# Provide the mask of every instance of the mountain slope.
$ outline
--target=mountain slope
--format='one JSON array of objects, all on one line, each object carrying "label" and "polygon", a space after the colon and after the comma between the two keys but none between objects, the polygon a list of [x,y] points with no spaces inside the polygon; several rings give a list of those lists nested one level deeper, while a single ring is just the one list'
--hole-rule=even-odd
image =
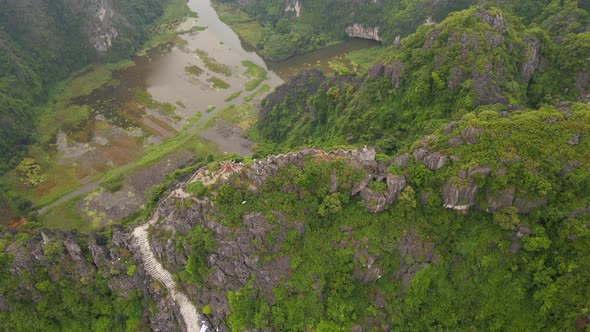
[{"label": "mountain slope", "polygon": [[260,115],[258,127],[261,134],[270,143],[281,148],[295,147],[304,145],[367,144],[377,145],[386,152],[391,152],[410,144],[423,133],[450,119],[454,119],[483,105],[495,104],[498,110],[515,110],[563,100],[588,101],[590,62],[584,55],[590,50],[581,20],[576,33],[560,30],[559,38],[539,28],[526,28],[517,18],[494,8],[473,7],[467,10],[453,13],[439,24],[421,26],[417,32],[402,40],[399,48],[393,46],[386,52],[381,62],[370,69],[367,78],[350,76],[327,79],[315,74],[304,73],[293,79],[269,97]]}]

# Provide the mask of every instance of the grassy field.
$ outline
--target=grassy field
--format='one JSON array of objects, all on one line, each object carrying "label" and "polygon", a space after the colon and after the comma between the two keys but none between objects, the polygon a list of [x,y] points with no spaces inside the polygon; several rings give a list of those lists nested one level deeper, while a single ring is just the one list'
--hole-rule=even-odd
[{"label": "grassy field", "polygon": [[372,48],[367,48],[347,53],[345,57],[350,60],[354,67],[358,67],[365,70],[369,68],[377,62],[386,51],[386,49],[382,47],[370,47]]},{"label": "grassy field", "polygon": [[242,65],[247,68],[246,73],[245,71],[244,75],[251,79],[244,85],[245,91],[251,91],[257,88],[262,82],[268,78],[268,72],[263,68],[250,61],[242,61]]},{"label": "grassy field", "polygon": [[240,90],[233,93],[226,98],[225,99],[224,101],[227,102],[229,102],[239,97],[243,92],[244,91]]},{"label": "grassy field", "polygon": [[216,60],[209,56],[207,52],[199,49],[194,52],[203,62],[206,68],[216,73],[221,74],[229,78],[232,74],[231,68],[224,64],[217,62]]},{"label": "grassy field", "polygon": [[185,67],[185,72],[192,75],[197,76],[201,75],[203,73],[203,69],[195,65],[191,65],[193,66],[189,66]]},{"label": "grassy field", "polygon": [[261,27],[256,20],[233,6],[221,3],[216,1],[212,3],[219,16],[222,22],[223,22],[232,28],[244,42],[255,48],[260,36]]},{"label": "grassy field", "polygon": [[45,214],[40,217],[40,222],[46,227],[52,229],[57,229],[66,230],[75,229],[81,232],[89,232],[95,230],[92,223],[84,219],[79,213],[76,206],[81,198],[73,199],[50,210]]},{"label": "grassy field", "polygon": [[230,84],[217,77],[213,76],[206,80],[211,83],[213,88],[218,89],[228,89],[230,86]]}]

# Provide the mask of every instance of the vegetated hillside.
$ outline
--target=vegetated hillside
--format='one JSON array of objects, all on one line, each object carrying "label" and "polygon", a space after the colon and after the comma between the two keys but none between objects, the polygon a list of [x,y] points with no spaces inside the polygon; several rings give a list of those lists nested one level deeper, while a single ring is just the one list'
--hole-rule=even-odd
[{"label": "vegetated hillside", "polygon": [[38,114],[36,107],[45,100],[47,89],[55,83],[66,78],[69,74],[95,61],[122,59],[133,54],[149,35],[148,25],[162,14],[167,0],[144,0],[131,2],[118,0],[100,1],[96,0],[74,1],[64,0],[43,2],[23,0],[2,0],[0,4],[2,8],[0,12],[0,121],[2,125],[0,129],[0,172],[4,171],[7,163],[29,142],[30,135],[35,127],[35,121]]},{"label": "vegetated hillside", "polygon": [[282,59],[296,54],[303,53],[336,41],[343,40],[346,36],[380,40],[387,46],[399,42],[399,38],[413,33],[424,22],[441,22],[452,12],[462,10],[474,5],[493,5],[510,14],[520,17],[525,24],[538,24],[551,15],[565,7],[573,10],[578,7],[587,10],[586,1],[570,0],[566,1],[552,0],[529,0],[525,1],[503,0],[462,0],[458,1],[416,0],[395,1],[391,0],[338,0],[334,1],[270,0],[217,0],[221,3],[228,3],[255,18],[262,28],[257,35],[248,38],[262,55],[270,59]]},{"label": "vegetated hillside", "polygon": [[[162,221],[153,227],[152,246],[169,270],[177,273],[186,291],[198,304],[214,326],[237,331],[254,329],[334,331],[363,330],[483,330],[487,329],[528,331],[549,330],[569,331],[590,322],[589,312],[590,240],[590,106],[566,103],[559,106],[500,114],[492,108],[472,112],[416,141],[413,147],[392,157],[377,155],[371,148],[327,153],[318,149],[305,149],[258,160],[243,160],[244,169],[228,176],[238,165],[224,164],[217,173],[202,169],[184,189],[191,197],[178,194],[163,201],[157,210]],[[227,180],[211,181],[215,175],[227,176]]]},{"label": "vegetated hillside", "polygon": [[[590,261],[590,106],[583,104],[562,103],[558,106],[500,114],[493,108],[482,108],[433,131],[394,156],[379,155],[371,148],[325,152],[319,149],[304,149],[257,160],[217,163],[198,169],[190,183],[183,183],[156,206],[157,221],[150,229],[150,248],[163,267],[175,275],[181,290],[202,312],[208,325],[221,331],[258,329],[331,331],[346,330],[477,330],[488,329],[530,331],[583,329],[589,323]],[[148,276],[131,237],[132,228],[116,227],[100,236],[30,229],[28,234],[8,229],[2,230],[0,317],[15,331],[28,331],[44,325],[50,328],[170,329],[184,321],[160,284]]]},{"label": "vegetated hillside", "polygon": [[256,47],[264,57],[276,60],[315,49],[335,41],[343,40],[347,35],[379,40],[384,39],[386,44],[391,44],[397,36],[410,34],[423,22],[428,19],[442,20],[452,11],[464,9],[478,1],[472,0],[448,1],[438,1],[426,0],[418,1],[360,0],[314,1],[288,0],[281,1],[261,0],[217,0],[222,3],[230,3],[254,17],[262,27]]},{"label": "vegetated hillside", "polygon": [[525,26],[520,19],[495,8],[473,7],[467,10],[452,13],[441,24],[423,25],[413,34],[403,39],[399,47],[389,47],[381,62],[370,68],[367,78],[345,73],[339,77],[327,78],[318,72],[305,72],[292,78],[270,96],[263,106],[258,127],[263,137],[276,146],[287,148],[305,145],[366,144],[377,145],[388,153],[412,143],[417,137],[449,119],[457,118],[483,105],[494,105],[498,111],[508,111],[554,103],[564,100],[589,102],[590,98],[590,42],[588,28],[588,13],[580,8],[570,9],[562,7],[539,25]]}]

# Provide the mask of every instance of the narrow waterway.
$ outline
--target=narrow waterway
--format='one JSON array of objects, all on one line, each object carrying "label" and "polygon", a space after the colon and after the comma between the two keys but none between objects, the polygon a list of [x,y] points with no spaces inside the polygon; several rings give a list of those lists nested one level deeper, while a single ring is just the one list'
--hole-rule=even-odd
[{"label": "narrow waterway", "polygon": [[[78,141],[76,137],[60,132],[56,145],[58,162],[69,176],[76,177],[81,187],[39,210],[42,214],[74,197],[87,197],[75,206],[79,214],[101,216],[92,218],[96,228],[120,217],[112,207],[112,202],[117,202],[118,209],[134,210],[142,203],[135,197],[143,197],[147,180],[161,178],[167,172],[164,166],[148,166],[145,177],[133,176],[133,180],[125,183],[119,196],[103,191],[99,194],[84,196],[102,186],[100,176],[110,169],[122,167],[130,169],[138,165],[137,160],[151,151],[160,151],[160,144],[172,138],[179,149],[194,147],[198,144],[209,144],[222,153],[236,153],[243,156],[252,155],[253,143],[243,136],[243,130],[255,120],[256,105],[271,91],[291,75],[301,69],[313,67],[329,70],[328,63],[333,59],[342,59],[347,52],[378,45],[376,42],[354,39],[280,62],[266,62],[238,38],[235,32],[222,22],[208,0],[190,0],[187,5],[199,15],[184,22],[179,30],[196,30],[181,35],[174,41],[150,49],[133,59],[133,65],[114,72],[112,81],[89,95],[75,99],[73,103],[90,108],[92,115],[85,141]],[[245,73],[254,64],[267,72],[267,78],[254,88],[246,88],[253,78]],[[248,113],[241,126],[224,120],[220,113],[228,110],[234,111],[228,117],[234,119]],[[146,91],[156,103],[149,102]],[[215,121],[208,121],[219,114]]]}]

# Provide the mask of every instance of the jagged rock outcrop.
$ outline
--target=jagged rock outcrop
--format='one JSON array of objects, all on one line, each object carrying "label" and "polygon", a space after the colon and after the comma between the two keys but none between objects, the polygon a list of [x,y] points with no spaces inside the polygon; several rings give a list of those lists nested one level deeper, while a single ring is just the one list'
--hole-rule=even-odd
[{"label": "jagged rock outcrop", "polygon": [[523,81],[528,83],[531,79],[534,73],[537,69],[539,65],[541,56],[540,55],[540,48],[541,42],[538,37],[532,36],[528,36],[523,39],[527,47],[526,50],[526,57],[525,61],[521,64],[520,71],[521,78]]},{"label": "jagged rock outcrop", "polygon": [[392,204],[400,193],[406,188],[407,184],[404,176],[400,176],[388,174],[386,179],[387,189],[383,192],[376,192],[368,187],[365,187],[360,190],[360,197],[365,203],[368,211],[372,213],[376,213],[384,211],[387,206]]},{"label": "jagged rock outcrop", "polygon": [[379,33],[379,27],[366,27],[361,24],[356,23],[351,25],[346,26],[345,31],[348,36],[354,38],[360,38],[373,40],[378,41],[383,41]]},{"label": "jagged rock outcrop", "polygon": [[[96,278],[107,280],[108,288],[115,298],[127,298],[131,292],[139,290],[143,297],[154,300],[156,310],[152,313],[144,313],[145,318],[151,328],[156,331],[169,331],[178,330],[177,319],[179,312],[166,298],[166,294],[150,282],[138,258],[132,255],[133,247],[130,231],[120,226],[113,226],[111,239],[95,234],[82,234],[75,231],[41,230],[35,232],[23,243],[13,242],[3,251],[14,257],[7,272],[17,277],[25,273],[36,273],[45,274],[50,281],[56,283],[62,280],[68,280],[73,285],[81,289],[86,285],[93,285]],[[40,293],[35,285],[27,284],[31,281],[21,281],[18,285],[19,302],[36,302],[49,295]],[[0,239],[13,237],[18,232],[10,227],[0,231]],[[0,296],[0,311],[14,306],[7,297]],[[87,296],[81,292],[80,297]]]},{"label": "jagged rock outcrop", "polygon": [[475,182],[476,177],[481,176],[485,177],[489,175],[491,171],[488,166],[479,166],[477,167],[472,167],[467,171],[459,171],[457,177],[449,180],[447,182],[442,189],[442,198],[444,207],[456,210],[467,210],[476,203],[476,198],[479,188],[479,187]]},{"label": "jagged rock outcrop", "polygon": [[287,12],[294,12],[296,17],[300,17],[301,16],[302,4],[300,0],[287,0],[285,10]]},{"label": "jagged rock outcrop", "polygon": [[425,241],[418,236],[415,230],[408,231],[405,231],[401,238],[397,242],[396,246],[400,256],[400,268],[397,270],[396,275],[402,282],[404,289],[408,288],[412,279],[416,273],[430,264],[435,262],[439,259],[434,253],[434,243]]}]

